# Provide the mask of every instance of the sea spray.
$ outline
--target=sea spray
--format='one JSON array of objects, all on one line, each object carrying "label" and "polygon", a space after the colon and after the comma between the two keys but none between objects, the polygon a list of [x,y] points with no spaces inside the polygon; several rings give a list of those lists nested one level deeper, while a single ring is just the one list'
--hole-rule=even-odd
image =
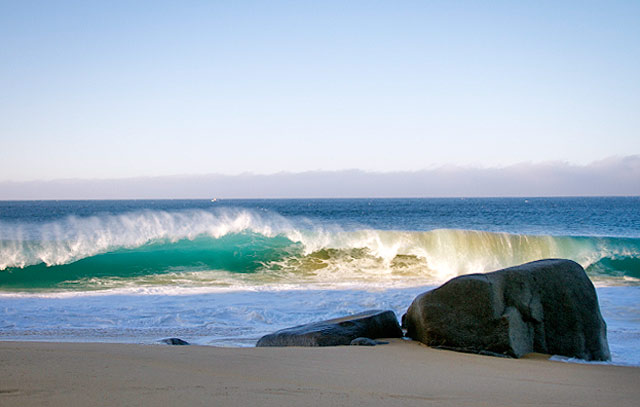
[{"label": "sea spray", "polygon": [[288,218],[272,213],[261,213],[252,210],[223,208],[215,211],[192,210],[180,211],[140,211],[116,215],[104,215],[81,218],[73,216],[40,224],[24,224],[0,223],[0,266],[0,290],[88,290],[171,284],[193,287],[256,284],[348,283],[352,282],[402,284],[438,284],[458,275],[485,272],[544,258],[567,258],[577,261],[599,282],[606,284],[636,284],[640,276],[640,238],[525,235],[469,230],[443,229],[424,231],[406,231],[363,229],[346,230],[337,225],[315,224],[307,219]]}]

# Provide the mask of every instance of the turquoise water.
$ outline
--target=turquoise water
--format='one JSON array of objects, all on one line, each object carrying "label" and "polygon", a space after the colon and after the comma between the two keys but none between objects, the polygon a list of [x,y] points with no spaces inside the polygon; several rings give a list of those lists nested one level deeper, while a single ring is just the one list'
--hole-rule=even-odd
[{"label": "turquoise water", "polygon": [[[21,245],[3,242],[0,246],[6,252],[20,250],[19,260],[8,264],[0,274],[0,286],[4,291],[93,290],[137,285],[226,286],[236,284],[287,283],[358,282],[369,281],[393,284],[401,280],[437,284],[454,276],[471,272],[483,272],[544,258],[569,258],[581,264],[593,280],[601,285],[637,285],[640,281],[640,238],[559,237],[452,230],[437,230],[425,232],[366,230],[357,231],[309,232],[304,235],[294,229],[269,236],[248,230],[215,237],[204,234],[171,242],[168,237],[148,239],[138,245],[118,245],[117,240],[102,248],[84,243],[23,241]],[[202,278],[208,273],[215,272],[210,278]]]}]

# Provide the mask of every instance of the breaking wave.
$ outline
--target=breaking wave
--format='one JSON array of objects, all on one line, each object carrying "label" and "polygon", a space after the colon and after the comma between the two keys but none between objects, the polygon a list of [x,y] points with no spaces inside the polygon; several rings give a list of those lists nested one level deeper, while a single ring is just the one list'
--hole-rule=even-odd
[{"label": "breaking wave", "polygon": [[332,284],[349,283],[412,284],[438,284],[460,274],[485,272],[544,258],[568,258],[580,263],[595,282],[603,285],[640,284],[640,239],[634,238],[525,235],[465,230],[441,229],[426,231],[400,231],[351,228],[347,230],[335,225],[316,225],[302,218],[286,218],[274,213],[245,210],[222,209],[218,211],[143,211],[124,214],[69,218],[44,224],[0,222],[0,291],[53,289],[79,291],[136,286],[225,287],[266,284]]}]

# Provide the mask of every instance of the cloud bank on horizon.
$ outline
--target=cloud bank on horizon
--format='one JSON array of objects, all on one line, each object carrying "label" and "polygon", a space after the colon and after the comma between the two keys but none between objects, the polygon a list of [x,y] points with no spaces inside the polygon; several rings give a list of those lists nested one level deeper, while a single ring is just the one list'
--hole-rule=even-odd
[{"label": "cloud bank on horizon", "polygon": [[48,181],[0,182],[0,200],[62,199],[160,199],[303,198],[345,198],[420,197],[522,197],[545,196],[601,196],[640,195],[640,154],[623,157],[612,157],[584,165],[577,165],[560,162],[522,163],[508,166],[487,168],[453,165],[417,171],[391,172],[369,172],[361,170],[286,172],[264,175],[255,174],[227,175],[215,174],[128,178],[118,179],[65,179]]}]

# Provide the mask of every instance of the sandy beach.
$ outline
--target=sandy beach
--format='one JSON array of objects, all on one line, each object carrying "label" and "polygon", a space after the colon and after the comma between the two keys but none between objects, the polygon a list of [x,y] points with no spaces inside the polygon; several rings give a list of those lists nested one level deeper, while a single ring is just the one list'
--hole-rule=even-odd
[{"label": "sandy beach", "polygon": [[466,354],[433,349],[413,341],[391,340],[391,344],[374,347],[286,348],[220,348],[212,347],[87,343],[0,342],[0,406],[110,406],[117,405],[140,406],[154,405],[277,406],[425,406],[529,406],[533,405],[574,406],[635,406],[640,396],[640,368],[603,365],[572,364],[547,360],[542,354],[518,360]]}]

